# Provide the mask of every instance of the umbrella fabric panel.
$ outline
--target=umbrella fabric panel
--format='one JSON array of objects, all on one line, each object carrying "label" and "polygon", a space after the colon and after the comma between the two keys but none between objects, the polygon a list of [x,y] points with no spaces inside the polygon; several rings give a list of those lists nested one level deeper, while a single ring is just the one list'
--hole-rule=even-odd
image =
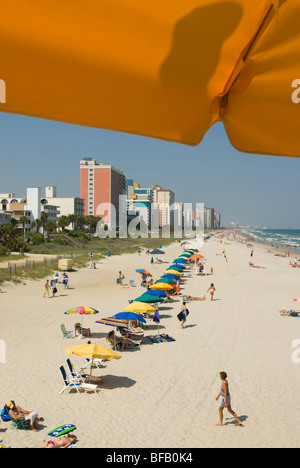
[{"label": "umbrella fabric panel", "polygon": [[138,314],[137,313],[127,312],[122,312],[115,314],[114,317],[121,320],[126,320],[139,321],[145,323],[146,323],[146,320]]},{"label": "umbrella fabric panel", "polygon": [[300,157],[300,134],[299,130],[300,94],[299,68],[300,58],[300,2],[296,0],[290,0],[282,3],[275,16],[271,10],[267,26],[248,55],[244,67],[230,91],[223,119],[227,134],[233,146],[240,151],[263,154],[294,156]]},{"label": "umbrella fabric panel", "polygon": [[125,321],[120,319],[112,318],[104,318],[97,321],[96,322],[96,323],[103,324],[109,326],[119,327],[122,328],[126,328],[128,327],[128,323]]},{"label": "umbrella fabric panel", "polygon": [[106,359],[119,359],[122,357],[114,351],[96,344],[87,344],[85,345],[81,345],[65,349],[65,353],[69,355],[75,355],[87,358]]},{"label": "umbrella fabric panel", "polygon": [[[0,99],[0,111],[22,114],[71,123],[132,133],[194,145],[199,143],[211,125],[223,117],[222,96],[227,92],[242,66],[242,59],[244,52],[252,41],[270,5],[279,6],[279,1],[263,0],[191,0],[187,3],[180,0],[153,0],[149,2],[130,0],[123,2],[116,0],[89,0],[70,2],[51,0],[25,2],[21,0],[11,0],[1,5],[0,35],[2,47],[0,51],[1,77],[7,87],[7,100]],[[295,1],[291,0],[285,4],[295,6]],[[279,16],[284,5],[279,10]]]}]

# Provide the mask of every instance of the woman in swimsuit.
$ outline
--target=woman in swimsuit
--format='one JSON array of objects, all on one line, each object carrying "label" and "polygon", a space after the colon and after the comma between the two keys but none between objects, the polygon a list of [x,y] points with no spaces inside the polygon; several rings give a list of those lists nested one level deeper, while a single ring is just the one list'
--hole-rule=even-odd
[{"label": "woman in swimsuit", "polygon": [[213,283],[212,283],[207,292],[209,292],[211,296],[211,301],[213,301],[214,295],[214,294],[216,290]]},{"label": "woman in swimsuit", "polygon": [[221,395],[222,397],[222,402],[219,408],[220,423],[215,425],[218,426],[223,426],[223,414],[224,408],[227,408],[228,412],[233,415],[233,417],[237,420],[238,426],[242,426],[242,424],[237,415],[232,409],[231,406],[231,397],[229,391],[229,387],[227,379],[227,375],[225,371],[220,373],[220,378],[222,381],[221,391],[220,392],[216,398],[217,402]]},{"label": "woman in swimsuit", "polygon": [[77,441],[77,437],[73,434],[69,434],[61,438],[53,440],[50,440],[39,446],[33,448],[67,448],[71,445]]}]

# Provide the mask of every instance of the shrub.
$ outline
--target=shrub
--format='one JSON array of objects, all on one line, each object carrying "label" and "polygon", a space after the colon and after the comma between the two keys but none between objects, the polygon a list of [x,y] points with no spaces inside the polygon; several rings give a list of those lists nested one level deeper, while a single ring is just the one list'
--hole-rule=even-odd
[{"label": "shrub", "polygon": [[46,242],[45,241],[45,240],[42,234],[38,233],[36,233],[32,235],[31,240],[32,244],[35,245],[40,245]]}]

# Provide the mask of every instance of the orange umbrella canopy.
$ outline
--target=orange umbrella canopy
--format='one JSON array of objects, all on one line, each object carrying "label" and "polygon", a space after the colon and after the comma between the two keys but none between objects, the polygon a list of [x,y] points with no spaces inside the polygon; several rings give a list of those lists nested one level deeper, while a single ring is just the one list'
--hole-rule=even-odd
[{"label": "orange umbrella canopy", "polygon": [[217,121],[223,122],[230,141],[238,149],[245,152],[300,156],[300,133],[298,129],[300,106],[300,75],[298,71],[300,59],[300,0],[171,0],[108,0],[30,0],[11,0],[1,4],[0,32],[0,111],[27,115],[153,137],[193,145],[200,142],[209,128]]}]

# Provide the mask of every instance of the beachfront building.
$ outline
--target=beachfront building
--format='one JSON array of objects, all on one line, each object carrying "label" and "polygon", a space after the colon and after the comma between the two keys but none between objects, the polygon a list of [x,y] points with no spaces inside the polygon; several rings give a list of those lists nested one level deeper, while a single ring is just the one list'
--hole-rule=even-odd
[{"label": "beachfront building", "polygon": [[59,216],[70,216],[68,215],[84,216],[84,200],[78,197],[57,197],[57,187],[45,187],[45,196],[41,200],[41,204],[44,210],[50,210],[50,218],[52,221],[52,216],[54,216],[54,211],[53,207],[56,207],[57,211],[59,211]]},{"label": "beachfront building", "polygon": [[221,217],[220,213],[215,212],[214,221],[214,225],[215,229],[220,229],[221,225]]},{"label": "beachfront building", "polygon": [[206,229],[214,229],[215,225],[215,210],[214,208],[210,208],[204,207],[204,225]]},{"label": "beachfront building", "polygon": [[80,196],[84,201],[84,216],[91,215],[101,217],[109,227],[119,226],[120,220],[120,216],[126,216],[126,206],[120,208],[120,196],[126,198],[126,179],[124,173],[110,165],[99,164],[92,158],[84,158],[80,163]]},{"label": "beachfront building", "polygon": [[152,184],[153,198],[153,203],[156,208],[159,212],[159,227],[168,226],[174,227],[174,209],[175,195],[173,191],[168,189],[164,189],[160,186],[156,184]]},{"label": "beachfront building", "polygon": [[127,180],[127,213],[136,214],[136,216],[139,216],[141,222],[147,227],[151,225],[152,206],[153,200],[153,192],[151,188],[140,187],[141,184],[135,183],[131,180]]},{"label": "beachfront building", "polygon": [[4,211],[0,211],[0,226],[4,224],[10,223],[12,218],[11,215],[11,214],[3,212]]},{"label": "beachfront building", "polygon": [[20,203],[25,200],[22,198],[16,197],[14,193],[4,193],[0,194],[0,209],[1,211],[5,211],[9,209],[10,208],[10,204],[15,203]]}]

